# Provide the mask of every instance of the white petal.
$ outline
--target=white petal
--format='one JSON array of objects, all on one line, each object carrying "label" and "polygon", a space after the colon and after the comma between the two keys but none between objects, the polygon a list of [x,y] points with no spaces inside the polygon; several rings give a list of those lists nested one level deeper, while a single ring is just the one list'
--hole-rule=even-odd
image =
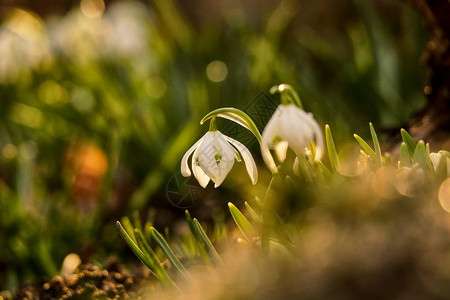
[{"label": "white petal", "polygon": [[232,167],[233,166],[236,155],[231,145],[224,139],[222,134],[218,131],[214,131],[210,132],[210,135],[206,136],[203,142],[198,149],[198,161],[201,168],[212,181],[215,182],[215,187],[219,186],[225,179]]},{"label": "white petal", "polygon": [[204,188],[207,186],[210,180],[210,179],[200,167],[198,164],[197,160],[198,158],[198,149],[200,148],[197,148],[194,153],[192,159],[192,169],[195,177],[201,186]]},{"label": "white petal", "polygon": [[305,149],[309,143],[313,140],[313,133],[308,125],[304,122],[304,118],[308,115],[302,110],[293,104],[286,107],[287,111],[286,116],[283,120],[282,124],[283,132],[283,139],[287,140],[289,144],[289,148],[291,148],[294,152],[303,154]]},{"label": "white petal", "polygon": [[232,144],[232,145],[238,149],[244,161],[246,168],[247,171],[250,177],[253,184],[257,184],[256,183],[258,179],[258,173],[256,165],[254,160],[250,152],[242,143],[227,136],[224,136],[226,140]]},{"label": "white petal", "polygon": [[278,142],[275,146],[275,152],[278,159],[282,164],[286,158],[286,157],[288,146],[288,142],[283,140],[284,141]]},{"label": "white petal", "polygon": [[191,155],[193,151],[197,149],[197,148],[201,143],[206,135],[205,135],[195,143],[184,155],[181,162],[181,172],[184,177],[188,177],[191,176],[191,171],[189,170],[188,161],[189,156]]},{"label": "white petal", "polygon": [[273,158],[268,147],[267,143],[263,140],[261,144],[261,152],[263,159],[265,163],[271,171],[273,174],[278,173],[278,170]]},{"label": "white petal", "polygon": [[441,159],[442,155],[441,155],[437,153],[432,152],[431,154],[430,152],[430,159],[435,170],[436,170],[438,166]]},{"label": "white petal", "polygon": [[264,140],[268,146],[272,146],[274,139],[278,137],[281,138],[280,134],[281,132],[281,127],[280,129],[282,118],[280,117],[284,114],[284,110],[282,105],[279,105],[278,107],[266,125],[263,131],[262,136],[262,140]]}]

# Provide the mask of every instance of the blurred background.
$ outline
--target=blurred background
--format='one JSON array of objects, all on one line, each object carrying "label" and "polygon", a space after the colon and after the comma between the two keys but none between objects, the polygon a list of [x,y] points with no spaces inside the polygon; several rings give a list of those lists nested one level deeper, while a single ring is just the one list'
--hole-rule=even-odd
[{"label": "blurred background", "polygon": [[[321,125],[330,124],[337,143],[350,139],[353,133],[368,136],[367,122],[372,121],[381,134],[386,136],[406,123],[410,117],[425,102],[422,93],[426,72],[420,58],[429,37],[425,24],[416,12],[401,1],[374,0],[308,1],[281,0],[271,1],[180,0],[118,1],[89,0],[75,1],[25,1],[3,0],[0,5],[0,248],[0,288],[13,290],[24,281],[50,277],[59,273],[64,256],[72,252],[79,254],[83,261],[103,262],[114,253],[124,261],[135,260],[119,237],[114,221],[137,210],[160,226],[172,226],[185,210],[171,204],[167,197],[167,184],[179,171],[180,160],[184,153],[207,129],[198,124],[204,114],[217,107],[232,106],[243,109],[277,83],[290,83],[299,92],[306,110],[312,112]],[[209,186],[205,197],[193,209],[197,216],[221,216],[229,197],[242,198],[242,180],[245,168],[240,166],[230,174],[220,194]],[[260,165],[261,179],[266,178],[257,147],[252,151]]]}]

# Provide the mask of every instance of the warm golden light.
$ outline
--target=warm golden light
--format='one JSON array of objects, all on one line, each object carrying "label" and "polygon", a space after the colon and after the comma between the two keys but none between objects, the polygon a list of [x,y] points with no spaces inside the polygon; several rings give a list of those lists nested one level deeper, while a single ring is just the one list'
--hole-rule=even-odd
[{"label": "warm golden light", "polygon": [[213,82],[219,82],[224,81],[228,74],[228,69],[225,63],[221,61],[215,60],[208,64],[207,68],[206,69],[207,78]]},{"label": "warm golden light", "polygon": [[81,10],[84,15],[89,18],[94,19],[100,18],[103,14],[105,10],[105,4],[103,0],[81,0],[80,7]]},{"label": "warm golden light", "polygon": [[450,213],[450,178],[447,178],[441,185],[439,189],[439,200],[441,205],[444,210]]}]

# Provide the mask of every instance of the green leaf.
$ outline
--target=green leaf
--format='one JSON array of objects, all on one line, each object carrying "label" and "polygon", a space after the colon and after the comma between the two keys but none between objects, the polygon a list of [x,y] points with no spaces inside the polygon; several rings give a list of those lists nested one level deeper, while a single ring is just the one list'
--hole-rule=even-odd
[{"label": "green leaf", "polygon": [[152,226],[151,231],[152,237],[157,243],[160,247],[170,262],[180,273],[184,278],[188,278],[188,274],[187,271],[168,244],[161,234],[153,227]]},{"label": "green leaf", "polygon": [[230,202],[229,201],[228,206],[231,214],[234,220],[238,227],[246,238],[249,240],[255,235],[255,229],[251,223],[248,220],[240,211],[237,207]]},{"label": "green leaf", "polygon": [[195,227],[194,223],[188,210],[185,210],[185,214],[190,230],[193,235],[196,242],[196,245],[201,255],[205,261],[205,262],[209,263],[210,261],[203,243],[202,239],[199,234]]},{"label": "green leaf", "polygon": [[153,264],[138,246],[125,229],[122,225],[120,221],[117,221],[116,224],[122,237],[123,237],[126,242],[131,249],[140,260],[145,265],[153,272]]},{"label": "green leaf", "polygon": [[403,142],[405,143],[407,147],[411,158],[414,156],[415,148],[416,148],[416,144],[415,142],[406,130],[402,128],[401,130],[400,130]]},{"label": "green leaf", "polygon": [[376,156],[377,163],[380,165],[382,164],[382,157],[381,150],[377,135],[372,123],[369,123],[370,130],[374,146],[374,149]]},{"label": "green leaf", "polygon": [[247,201],[245,201],[245,205],[251,217],[255,223],[262,224],[262,220],[261,218],[250,205]]},{"label": "green leaf", "polygon": [[300,108],[300,109],[304,109],[301,101],[300,98],[295,90],[291,85],[285,84],[279,84],[281,85],[273,86],[270,90],[270,94],[280,93],[281,103],[285,105],[290,103],[294,104]]},{"label": "green leaf", "polygon": [[148,260],[151,264],[150,268],[158,279],[160,279],[163,283],[167,284],[174,285],[173,281],[172,281],[164,268],[160,262],[159,259],[155,253],[151,248],[142,234],[140,230],[136,228],[135,230],[135,234],[139,247]]},{"label": "green leaf", "polygon": [[217,265],[223,265],[223,263],[218,253],[210,240],[207,236],[201,225],[195,217],[193,221],[194,226],[200,237],[202,239],[206,246]]},{"label": "green leaf", "polygon": [[375,160],[376,158],[376,154],[374,150],[359,136],[356,134],[354,134],[354,137],[363,149],[371,158]]},{"label": "green leaf", "polygon": [[121,218],[121,224],[126,231],[127,233],[133,241],[135,243],[136,243],[136,239],[134,233],[134,228],[131,223],[128,217],[125,216]]},{"label": "green leaf", "polygon": [[426,153],[426,149],[424,141],[420,140],[417,144],[415,149],[413,158],[413,162],[418,163],[421,168],[425,170],[428,168],[428,158]]},{"label": "green leaf", "polygon": [[403,167],[410,167],[411,165],[411,160],[408,148],[405,142],[402,142],[400,150],[400,166]]},{"label": "green leaf", "polygon": [[313,176],[313,171],[311,166],[306,159],[305,155],[299,154],[297,156],[298,165],[301,172],[304,178],[307,182],[311,182],[313,180],[314,174]]},{"label": "green leaf", "polygon": [[257,139],[259,143],[261,143],[262,137],[257,127],[251,118],[244,112],[238,109],[231,107],[227,107],[223,108],[220,108],[212,111],[203,117],[200,123],[201,124],[210,119],[214,117],[219,117],[223,118],[228,119],[237,123],[252,132]]},{"label": "green leaf", "polygon": [[335,146],[329,125],[326,125],[325,128],[326,137],[326,141],[330,162],[333,173],[336,173],[340,166],[338,155]]}]

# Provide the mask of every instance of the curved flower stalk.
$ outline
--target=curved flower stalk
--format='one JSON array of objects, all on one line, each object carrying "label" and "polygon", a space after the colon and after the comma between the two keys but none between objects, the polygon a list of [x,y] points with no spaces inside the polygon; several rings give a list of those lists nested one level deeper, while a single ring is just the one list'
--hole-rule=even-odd
[{"label": "curved flower stalk", "polygon": [[[271,155],[269,149],[273,149],[279,161],[282,162],[285,160],[288,147],[297,154],[310,154],[313,150],[313,160],[319,160],[323,154],[324,144],[323,136],[320,128],[317,122],[313,117],[311,113],[307,113],[301,109],[301,104],[300,99],[295,91],[291,86],[283,84],[271,89],[271,93],[277,92],[281,93],[281,103],[267,124],[262,134],[261,151],[264,160],[272,172],[276,172],[277,168]],[[307,149],[313,142],[315,146],[311,149]]]},{"label": "curved flower stalk", "polygon": [[215,183],[214,187],[216,188],[221,185],[232,168],[235,160],[241,161],[241,156],[245,163],[247,171],[253,184],[256,184],[258,177],[256,165],[250,152],[243,144],[223,134],[219,131],[215,129],[209,131],[186,152],[182,159],[181,166],[182,175],[186,177],[191,176],[191,172],[188,165],[188,159],[193,152],[192,163],[192,170],[200,185],[205,188],[211,179]]}]

